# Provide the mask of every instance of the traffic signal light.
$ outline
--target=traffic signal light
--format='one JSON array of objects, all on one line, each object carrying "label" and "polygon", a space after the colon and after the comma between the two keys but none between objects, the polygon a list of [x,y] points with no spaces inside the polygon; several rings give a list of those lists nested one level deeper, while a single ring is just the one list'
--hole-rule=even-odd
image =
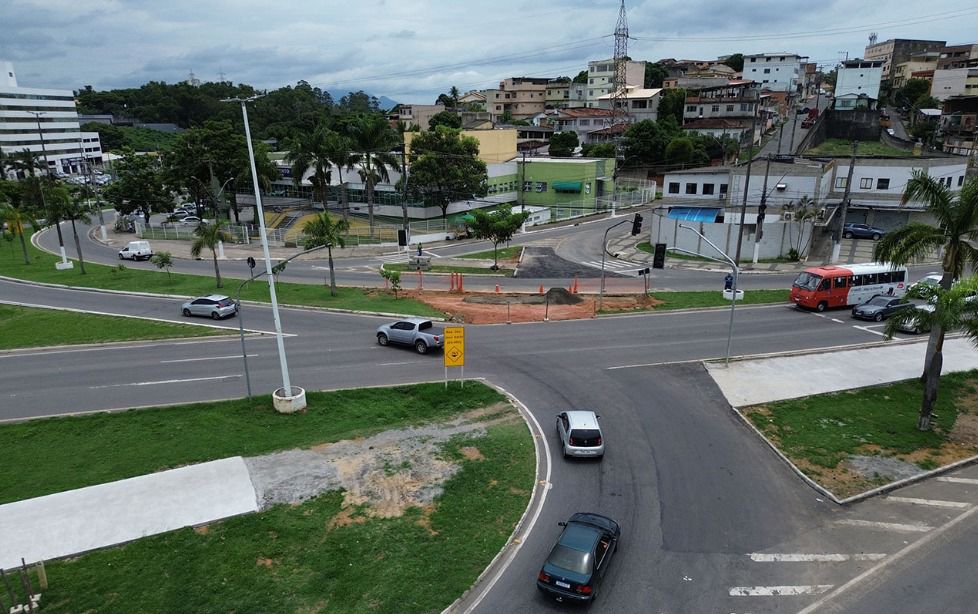
[{"label": "traffic signal light", "polygon": [[666,255],[667,244],[663,243],[656,243],[654,251],[653,265],[652,268],[659,269],[663,269]]},{"label": "traffic signal light", "polygon": [[640,214],[636,213],[633,219],[631,233],[632,236],[638,235],[641,231],[643,219]]}]

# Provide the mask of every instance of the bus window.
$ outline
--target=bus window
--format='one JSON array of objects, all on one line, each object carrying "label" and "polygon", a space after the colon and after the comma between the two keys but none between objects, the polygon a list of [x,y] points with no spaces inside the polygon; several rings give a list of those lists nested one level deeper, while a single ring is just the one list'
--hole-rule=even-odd
[{"label": "bus window", "polygon": [[878,283],[877,278],[877,274],[873,273],[863,274],[863,279],[864,285],[874,285]]},{"label": "bus window", "polygon": [[834,288],[839,289],[843,289],[847,287],[847,277],[836,277],[834,280]]},{"label": "bus window", "polygon": [[830,285],[831,279],[827,278],[823,280],[822,281],[819,287],[819,291],[829,291],[830,289]]},{"label": "bus window", "polygon": [[862,276],[860,275],[852,275],[850,284],[852,287],[856,287],[862,285]]},{"label": "bus window", "polygon": [[887,284],[891,282],[891,272],[882,272],[878,274],[878,283],[883,284]]},{"label": "bus window", "polygon": [[817,288],[821,278],[808,272],[801,272],[793,283],[793,285],[806,290],[814,290]]},{"label": "bus window", "polygon": [[896,271],[892,273],[893,282],[905,282],[905,271],[901,270],[900,271]]}]

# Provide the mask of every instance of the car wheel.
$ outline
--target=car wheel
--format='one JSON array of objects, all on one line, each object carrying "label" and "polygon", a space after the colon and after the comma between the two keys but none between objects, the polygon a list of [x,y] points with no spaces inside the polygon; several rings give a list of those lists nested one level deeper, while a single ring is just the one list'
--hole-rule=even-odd
[{"label": "car wheel", "polygon": [[853,234],[851,232],[847,232],[843,234],[844,238],[850,239],[853,238]]},{"label": "car wheel", "polygon": [[879,322],[881,322],[883,319],[883,314],[881,313],[876,313],[874,317],[874,321]]},{"label": "car wheel", "polygon": [[377,335],[377,340],[379,345],[383,346],[387,346],[389,342],[387,335],[381,333]]},{"label": "car wheel", "polygon": [[821,313],[825,311],[827,307],[827,303],[824,301],[818,303],[816,307],[816,311]]},{"label": "car wheel", "polygon": [[119,260],[124,260],[124,258],[122,254],[120,253],[118,256]]},{"label": "car wheel", "polygon": [[415,343],[415,348],[418,354],[426,354],[428,350],[427,344],[423,341],[420,340]]},{"label": "car wheel", "polygon": [[185,307],[182,311],[183,316],[185,317],[189,317],[192,315],[190,310],[186,308]]},{"label": "car wheel", "polygon": [[872,238],[875,242],[875,240],[879,240],[881,237],[881,235],[877,233],[872,234]]},{"label": "car wheel", "polygon": [[220,320],[221,318],[220,314],[216,311],[211,313],[211,318],[214,320]]}]

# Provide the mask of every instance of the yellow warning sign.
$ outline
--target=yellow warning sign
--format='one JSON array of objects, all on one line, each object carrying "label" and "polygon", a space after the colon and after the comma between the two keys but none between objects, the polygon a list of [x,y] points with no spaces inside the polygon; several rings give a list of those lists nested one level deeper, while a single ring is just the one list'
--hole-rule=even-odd
[{"label": "yellow warning sign", "polygon": [[445,340],[444,347],[444,367],[464,366],[464,327],[449,327],[444,329]]}]

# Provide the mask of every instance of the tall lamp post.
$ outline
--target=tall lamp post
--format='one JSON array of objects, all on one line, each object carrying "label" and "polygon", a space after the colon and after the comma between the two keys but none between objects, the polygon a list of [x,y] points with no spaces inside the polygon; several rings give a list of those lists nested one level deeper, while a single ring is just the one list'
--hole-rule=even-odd
[{"label": "tall lamp post", "polygon": [[[56,269],[60,270],[73,269],[73,263],[67,260],[63,237],[60,226],[60,216],[55,216],[54,224],[57,232],[59,243],[59,249],[61,257],[61,262],[55,263]],[[50,180],[50,168],[44,139],[39,117],[46,112],[32,111],[26,111],[35,117],[39,137],[43,156],[45,164],[45,173]],[[42,206],[47,214],[43,185],[40,190]]]},{"label": "tall lamp post", "polygon": [[260,231],[260,236],[271,301],[282,380],[282,387],[273,392],[273,402],[277,411],[284,413],[292,413],[306,408],[306,393],[301,387],[292,387],[289,377],[288,369],[274,280],[273,269],[269,252],[264,216],[247,111],[247,103],[256,100],[259,96],[248,98],[232,98],[221,100],[225,102],[238,102],[241,107],[248,151]]},{"label": "tall lamp post", "polygon": [[[737,298],[737,292],[739,277],[739,267],[730,257],[707,238],[692,227],[682,224],[678,224],[678,227],[690,231],[694,233],[707,243],[723,257],[723,261],[730,265],[733,273],[733,279],[731,289],[731,301],[730,316],[728,330],[728,336],[725,355],[725,364],[729,364],[729,360],[731,347],[735,305]],[[699,256],[703,255],[676,248],[672,250],[688,253]]]}]

